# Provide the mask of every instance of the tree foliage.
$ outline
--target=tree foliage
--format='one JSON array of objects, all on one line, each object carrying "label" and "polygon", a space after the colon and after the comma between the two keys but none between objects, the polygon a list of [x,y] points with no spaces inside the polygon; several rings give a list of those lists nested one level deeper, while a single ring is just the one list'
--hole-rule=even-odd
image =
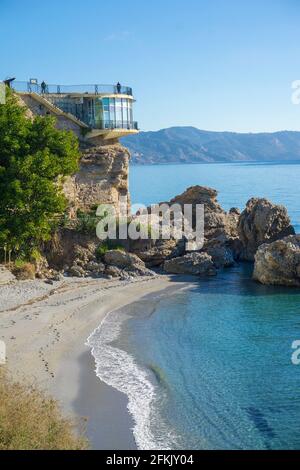
[{"label": "tree foliage", "polygon": [[14,252],[20,251],[28,254],[43,241],[49,240],[58,217],[62,215],[66,207],[66,201],[62,191],[62,178],[77,171],[79,157],[78,140],[72,132],[59,130],[55,128],[55,119],[50,116],[29,119],[26,115],[26,108],[19,103],[18,98],[11,90],[7,89],[6,104],[0,106],[0,247],[6,247]]}]

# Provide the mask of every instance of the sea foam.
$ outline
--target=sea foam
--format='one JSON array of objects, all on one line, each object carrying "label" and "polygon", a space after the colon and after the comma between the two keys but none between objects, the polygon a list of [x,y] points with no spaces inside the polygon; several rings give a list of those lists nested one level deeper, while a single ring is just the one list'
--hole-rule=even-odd
[{"label": "sea foam", "polygon": [[176,437],[170,429],[160,419],[156,412],[155,403],[159,394],[158,387],[151,381],[150,372],[137,365],[135,359],[125,351],[111,345],[113,341],[117,340],[121,332],[122,323],[129,317],[119,310],[108,314],[98,328],[91,334],[86,343],[90,348],[96,363],[96,375],[107,384],[113,387],[119,391],[126,394],[128,398],[128,409],[134,421],[133,433],[138,449],[143,450],[149,449],[164,450],[172,449]]}]

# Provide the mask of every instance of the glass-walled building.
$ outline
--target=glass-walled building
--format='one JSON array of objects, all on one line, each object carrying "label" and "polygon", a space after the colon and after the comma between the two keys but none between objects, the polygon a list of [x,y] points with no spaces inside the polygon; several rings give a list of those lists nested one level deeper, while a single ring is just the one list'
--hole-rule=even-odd
[{"label": "glass-walled building", "polygon": [[[138,124],[134,121],[133,114],[133,105],[135,101],[132,94],[132,89],[128,87],[123,87],[119,84],[115,86],[113,85],[92,85],[72,86],[50,85],[45,84],[44,81],[40,86],[37,82],[13,82],[13,88],[21,94],[28,94],[33,98],[38,99],[40,103],[44,102],[53,106],[53,112],[60,110],[67,115],[71,115],[79,121],[95,135],[115,130],[116,137],[130,133],[134,133],[138,131]],[[112,131],[109,136],[114,137]]]},{"label": "glass-walled building", "polygon": [[50,99],[53,104],[65,112],[73,114],[78,119],[82,121],[90,127],[94,129],[137,129],[137,123],[133,121],[133,100],[126,97],[96,97],[90,98],[82,97],[80,98],[68,96],[61,96],[48,95],[48,99]]}]

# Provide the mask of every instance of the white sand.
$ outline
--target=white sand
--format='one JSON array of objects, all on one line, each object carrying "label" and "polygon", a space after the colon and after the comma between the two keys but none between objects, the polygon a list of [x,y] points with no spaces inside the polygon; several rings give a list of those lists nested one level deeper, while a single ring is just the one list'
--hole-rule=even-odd
[{"label": "white sand", "polygon": [[13,284],[0,287],[0,339],[6,343],[7,351],[7,366],[14,377],[35,382],[47,389],[52,388],[53,380],[57,375],[63,356],[76,349],[84,348],[85,341],[89,335],[101,322],[106,313],[129,303],[148,293],[165,288],[169,282],[169,278],[164,276],[153,278],[144,278],[131,281],[83,279],[68,278],[50,285],[40,280],[17,282]]},{"label": "white sand", "polygon": [[[83,367],[93,369],[93,360],[89,361],[89,350],[85,343],[88,337],[100,324],[106,314],[131,303],[148,294],[163,290],[170,286],[177,286],[177,280],[169,276],[158,276],[154,278],[140,278],[130,281],[68,278],[50,285],[41,280],[17,282],[4,286],[0,286],[0,339],[6,343],[7,353],[7,366],[14,379],[26,381],[31,384],[35,384],[59,400],[65,412],[78,413],[86,409],[92,415],[98,389],[95,392],[94,372],[87,378],[93,385],[85,384],[86,391],[93,387],[94,395],[89,407],[88,399],[82,396]],[[117,415],[126,413],[126,398],[122,396],[116,404]],[[132,447],[132,436],[126,440],[122,438],[117,441],[120,445]],[[130,419],[120,416],[124,428],[131,426]],[[102,384],[103,394],[109,397],[110,393]],[[182,280],[178,284],[181,289],[184,285]],[[111,395],[118,393],[111,389]],[[113,418],[118,421],[118,416]],[[101,447],[101,443],[96,445]]]}]

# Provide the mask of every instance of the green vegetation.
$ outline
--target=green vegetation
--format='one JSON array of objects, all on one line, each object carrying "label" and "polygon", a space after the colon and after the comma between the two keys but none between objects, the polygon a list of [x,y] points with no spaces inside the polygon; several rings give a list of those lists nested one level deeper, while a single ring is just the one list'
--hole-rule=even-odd
[{"label": "green vegetation", "polygon": [[47,397],[41,392],[35,388],[12,382],[8,379],[3,370],[0,369],[0,450],[82,450],[88,447],[86,439],[76,434],[75,427],[75,423],[68,419],[62,417],[56,401]]},{"label": "green vegetation", "polygon": [[97,234],[96,233],[96,226],[100,219],[95,215],[95,211],[93,210],[86,212],[79,210],[77,212],[76,230],[81,233],[93,235]]},{"label": "green vegetation", "polygon": [[49,240],[52,232],[63,215],[66,207],[66,201],[61,190],[63,177],[73,174],[77,170],[79,158],[78,141],[72,132],[62,131],[55,128],[55,120],[52,116],[36,117],[32,120],[26,117],[26,109],[18,103],[18,99],[12,91],[7,89],[6,105],[0,105],[0,247],[17,256],[21,255],[30,256],[33,251],[40,246],[41,242]]},{"label": "green vegetation", "polygon": [[20,261],[19,259],[15,261],[13,266],[12,269],[13,274],[15,275],[18,280],[31,280],[35,279],[36,270],[34,265],[31,263],[21,260]]},{"label": "green vegetation", "polygon": [[102,260],[102,259],[106,252],[113,250],[126,251],[124,247],[122,246],[117,244],[117,241],[108,240],[99,245],[96,251],[96,256],[98,260]]}]

